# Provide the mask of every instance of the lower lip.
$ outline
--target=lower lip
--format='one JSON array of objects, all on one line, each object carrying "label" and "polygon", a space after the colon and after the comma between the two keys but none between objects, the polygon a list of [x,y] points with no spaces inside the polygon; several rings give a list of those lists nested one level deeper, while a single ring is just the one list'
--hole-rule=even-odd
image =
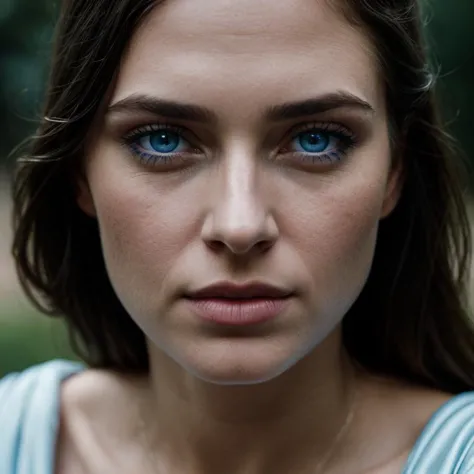
[{"label": "lower lip", "polygon": [[239,326],[249,325],[262,323],[276,318],[285,308],[290,298],[260,299],[237,300],[217,299],[187,299],[193,310],[203,320],[217,324]]}]

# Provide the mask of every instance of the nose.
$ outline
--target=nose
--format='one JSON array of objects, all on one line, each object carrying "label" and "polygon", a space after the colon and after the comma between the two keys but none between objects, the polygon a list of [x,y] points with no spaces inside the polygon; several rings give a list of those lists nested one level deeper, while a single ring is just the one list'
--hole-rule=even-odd
[{"label": "nose", "polygon": [[225,250],[235,255],[243,255],[256,252],[264,252],[273,246],[278,238],[278,229],[270,208],[266,203],[269,197],[265,195],[263,187],[259,186],[258,169],[246,160],[241,160],[241,162],[227,168],[220,173],[219,180],[213,200],[212,208],[206,217],[202,231],[202,238],[207,246],[215,250]]}]

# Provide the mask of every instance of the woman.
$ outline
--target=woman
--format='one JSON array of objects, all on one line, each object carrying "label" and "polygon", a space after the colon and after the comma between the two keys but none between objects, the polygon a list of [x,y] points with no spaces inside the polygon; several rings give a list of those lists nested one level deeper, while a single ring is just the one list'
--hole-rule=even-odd
[{"label": "woman", "polygon": [[133,473],[413,473],[464,474],[474,470],[474,339],[463,295],[469,257],[469,230],[453,154],[438,122],[430,74],[421,36],[419,8],[415,0],[326,1],[218,0],[68,0],[63,5],[44,116],[27,155],[20,160],[14,184],[15,226],[14,254],[25,290],[47,312],[64,315],[79,353],[88,367],[59,360],[5,378],[0,386],[0,472],[8,474]]}]

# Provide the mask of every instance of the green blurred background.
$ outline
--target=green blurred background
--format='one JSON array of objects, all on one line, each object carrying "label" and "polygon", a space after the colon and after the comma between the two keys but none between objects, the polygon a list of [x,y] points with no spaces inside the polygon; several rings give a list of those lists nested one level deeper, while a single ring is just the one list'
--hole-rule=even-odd
[{"label": "green blurred background", "polygon": [[[0,0],[0,237],[0,377],[7,372],[22,369],[30,365],[56,357],[72,358],[65,329],[61,322],[38,314],[26,300],[20,289],[14,273],[14,265],[10,255],[11,234],[10,217],[11,204],[8,183],[13,161],[9,156],[14,148],[34,131],[36,121],[41,112],[41,97],[46,77],[54,25],[59,4],[50,0]],[[450,131],[462,144],[469,162],[474,162],[474,122],[472,115],[474,104],[474,0],[432,0],[426,2],[426,29],[430,44],[433,64],[441,67],[438,85],[441,94],[444,116]],[[472,170],[467,182],[474,183]]]}]

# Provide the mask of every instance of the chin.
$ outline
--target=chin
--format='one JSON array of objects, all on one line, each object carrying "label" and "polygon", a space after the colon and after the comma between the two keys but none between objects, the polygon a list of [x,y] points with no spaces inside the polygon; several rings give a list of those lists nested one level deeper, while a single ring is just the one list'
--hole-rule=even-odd
[{"label": "chin", "polygon": [[254,385],[264,383],[276,378],[284,372],[287,368],[275,367],[251,367],[244,365],[227,365],[219,364],[219,366],[209,367],[204,366],[184,367],[187,371],[197,378],[205,382],[218,385],[233,386]]},{"label": "chin", "polygon": [[302,356],[300,351],[290,347],[275,343],[252,340],[248,341],[239,340],[235,341],[224,340],[210,344],[206,347],[196,347],[193,351],[188,352],[182,357],[175,359],[183,369],[197,378],[210,383],[222,385],[247,385],[263,383],[276,378],[298,362]]}]

